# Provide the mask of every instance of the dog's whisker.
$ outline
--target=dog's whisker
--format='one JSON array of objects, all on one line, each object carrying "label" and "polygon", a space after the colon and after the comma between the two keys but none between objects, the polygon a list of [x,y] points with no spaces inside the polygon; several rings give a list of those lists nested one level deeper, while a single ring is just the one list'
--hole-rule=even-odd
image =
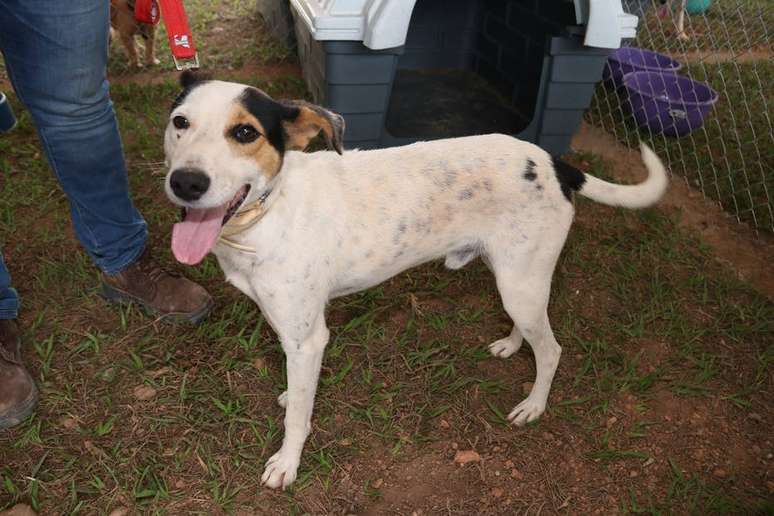
[{"label": "dog's whisker", "polygon": [[151,175],[166,175],[167,169],[165,162],[161,161],[162,162],[142,162],[138,163],[128,162],[127,164],[128,168],[149,171]]},{"label": "dog's whisker", "polygon": [[132,163],[131,162],[132,166],[139,167],[161,167],[165,165],[166,164],[162,161],[158,162],[148,162]]}]

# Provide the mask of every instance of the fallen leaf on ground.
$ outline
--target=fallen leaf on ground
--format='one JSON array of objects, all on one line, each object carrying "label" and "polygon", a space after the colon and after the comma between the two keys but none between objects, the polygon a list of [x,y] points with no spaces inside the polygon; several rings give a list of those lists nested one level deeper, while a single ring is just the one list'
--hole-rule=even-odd
[{"label": "fallen leaf on ground", "polygon": [[35,512],[29,505],[23,504],[18,504],[4,511],[0,512],[0,516],[36,516]]},{"label": "fallen leaf on ground", "polygon": [[60,421],[61,426],[62,426],[67,429],[72,429],[77,427],[78,425],[77,421],[75,418],[68,416],[64,416]]},{"label": "fallen leaf on ground", "polygon": [[481,459],[480,455],[476,451],[472,450],[460,450],[455,453],[454,462],[462,465],[471,462],[479,462]]},{"label": "fallen leaf on ground", "polygon": [[146,385],[142,385],[135,387],[133,393],[135,398],[141,401],[146,401],[151,399],[156,396],[157,392],[153,387]]}]

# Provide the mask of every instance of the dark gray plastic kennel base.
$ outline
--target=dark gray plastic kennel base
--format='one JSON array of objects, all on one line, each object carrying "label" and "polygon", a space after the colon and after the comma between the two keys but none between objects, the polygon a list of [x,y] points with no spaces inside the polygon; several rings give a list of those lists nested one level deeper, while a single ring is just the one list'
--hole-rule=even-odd
[{"label": "dark gray plastic kennel base", "polygon": [[582,36],[569,35],[569,31],[581,32],[583,27],[568,27],[573,17],[565,9],[567,2],[528,2],[515,0],[488,2],[461,0],[417,0],[405,46],[379,51],[371,50],[359,42],[314,40],[303,22],[296,18],[295,27],[298,51],[306,81],[315,101],[343,115],[346,121],[345,144],[346,148],[372,148],[398,145],[422,140],[496,132],[503,132],[537,144],[555,156],[566,152],[599,80],[609,51],[582,46]]}]

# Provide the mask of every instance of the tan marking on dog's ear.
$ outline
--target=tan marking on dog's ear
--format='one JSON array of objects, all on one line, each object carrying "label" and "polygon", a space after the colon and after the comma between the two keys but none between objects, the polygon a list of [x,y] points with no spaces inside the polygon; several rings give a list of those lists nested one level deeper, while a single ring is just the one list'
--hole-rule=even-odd
[{"label": "tan marking on dog's ear", "polygon": [[[224,137],[235,155],[253,158],[267,179],[271,179],[279,173],[282,161],[280,154],[266,139],[266,132],[260,121],[239,104],[237,104],[228,118],[224,131]],[[254,142],[243,144],[238,142],[232,137],[231,132],[234,127],[241,124],[252,125],[261,135]]]},{"label": "tan marking on dog's ear", "polygon": [[284,101],[285,106],[299,108],[299,114],[295,119],[283,121],[283,126],[288,137],[287,142],[289,147],[303,150],[307,147],[310,141],[322,131],[324,135],[328,148],[342,154],[342,145],[344,126],[344,119],[339,115],[318,106],[302,101]]}]

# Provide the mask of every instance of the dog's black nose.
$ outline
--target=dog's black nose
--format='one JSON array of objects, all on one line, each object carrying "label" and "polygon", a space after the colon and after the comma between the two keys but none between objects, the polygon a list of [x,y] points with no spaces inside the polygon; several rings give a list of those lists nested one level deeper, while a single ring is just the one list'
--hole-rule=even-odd
[{"label": "dog's black nose", "polygon": [[194,201],[199,199],[207,190],[210,184],[210,179],[202,170],[195,168],[181,168],[173,171],[170,177],[170,185],[172,190],[176,196],[185,201]]}]

